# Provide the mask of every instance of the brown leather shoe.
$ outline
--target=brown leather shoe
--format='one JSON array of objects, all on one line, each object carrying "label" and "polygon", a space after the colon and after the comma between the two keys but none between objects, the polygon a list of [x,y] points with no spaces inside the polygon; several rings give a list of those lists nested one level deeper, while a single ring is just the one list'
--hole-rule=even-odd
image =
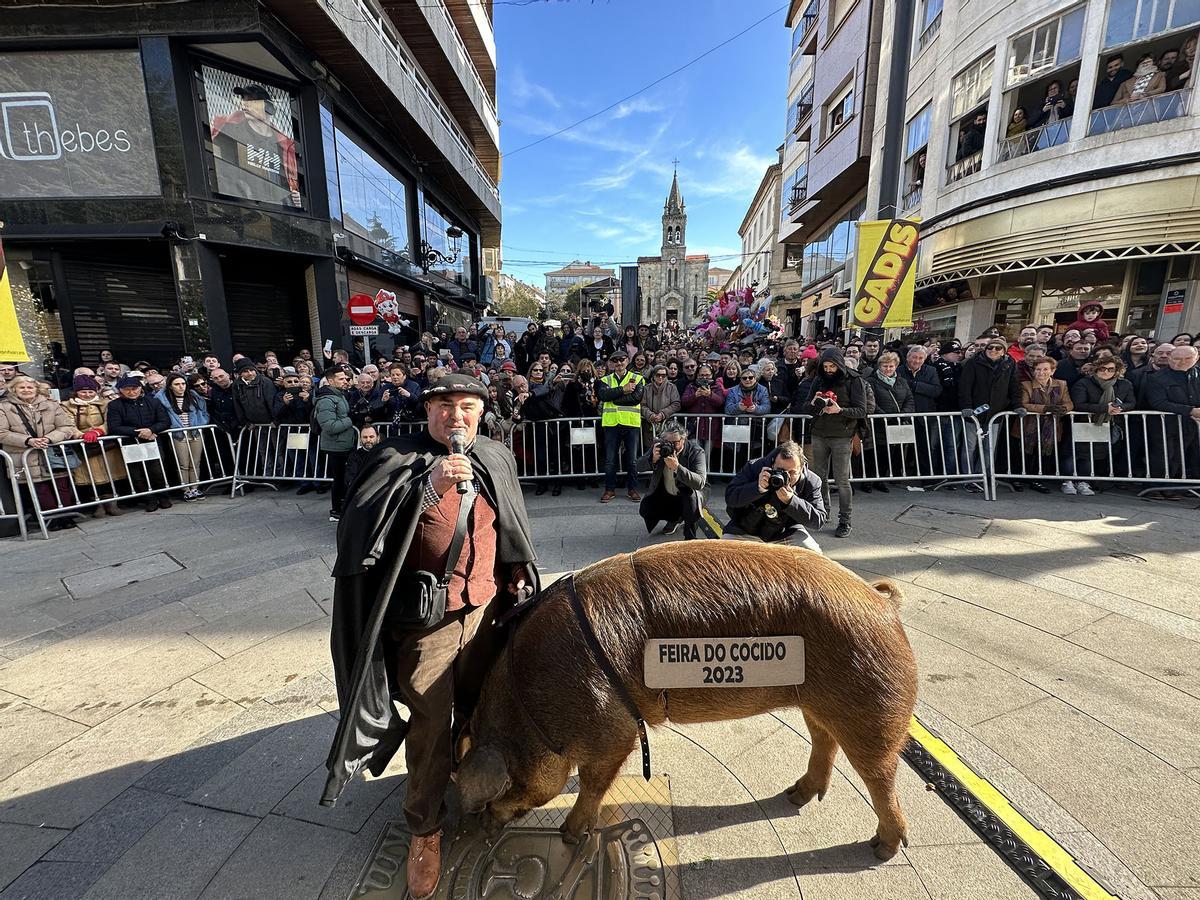
[{"label": "brown leather shoe", "polygon": [[638,502],[642,499],[641,495],[635,490],[629,490],[627,494],[628,497],[631,501]]},{"label": "brown leather shoe", "polygon": [[426,836],[413,836],[407,860],[407,885],[410,896],[415,900],[425,900],[433,895],[440,881],[441,861],[441,846],[442,831]]},{"label": "brown leather shoe", "polygon": [[608,503],[612,501],[615,497],[615,492],[613,491],[606,490],[603,494],[600,500],[601,503]]}]

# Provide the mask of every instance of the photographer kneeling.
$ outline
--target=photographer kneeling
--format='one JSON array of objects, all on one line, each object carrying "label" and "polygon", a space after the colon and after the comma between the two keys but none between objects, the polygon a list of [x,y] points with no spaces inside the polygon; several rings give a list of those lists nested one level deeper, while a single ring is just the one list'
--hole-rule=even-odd
[{"label": "photographer kneeling", "polygon": [[802,449],[796,442],[789,441],[781,444],[766,456],[748,463],[726,488],[726,503],[731,522],[725,528],[724,539],[754,540],[798,546],[820,553],[822,549],[809,533],[808,529],[818,530],[827,521],[828,515],[821,491],[822,481],[806,464]]},{"label": "photographer kneeling", "polygon": [[651,471],[650,489],[641,501],[639,513],[645,521],[649,533],[661,519],[666,522],[662,534],[672,534],[683,523],[685,540],[695,539],[707,477],[707,465],[704,450],[697,442],[688,438],[685,426],[676,420],[670,420],[662,428],[650,451],[642,455],[637,462],[638,472]]}]

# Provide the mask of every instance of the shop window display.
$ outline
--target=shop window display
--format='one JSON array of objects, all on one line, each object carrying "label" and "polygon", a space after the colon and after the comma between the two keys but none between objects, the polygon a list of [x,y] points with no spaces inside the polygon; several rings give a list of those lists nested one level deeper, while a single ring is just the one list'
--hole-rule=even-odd
[{"label": "shop window display", "polygon": [[210,154],[210,185],[214,193],[245,200],[298,209],[304,208],[305,202],[299,130],[298,102],[294,95],[279,87],[202,63],[198,68],[199,107],[206,138],[205,145]]}]

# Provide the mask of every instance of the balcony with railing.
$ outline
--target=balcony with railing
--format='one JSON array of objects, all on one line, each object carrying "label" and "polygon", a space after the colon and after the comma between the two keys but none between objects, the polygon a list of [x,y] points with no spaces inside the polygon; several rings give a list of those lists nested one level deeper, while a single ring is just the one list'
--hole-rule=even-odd
[{"label": "balcony with railing", "polygon": [[793,29],[792,34],[792,40],[791,53],[793,57],[797,55],[797,50],[802,50],[803,55],[815,52],[815,47],[810,42],[815,38],[820,6],[819,0],[811,0]]},{"label": "balcony with railing", "polygon": [[789,214],[793,214],[807,201],[807,172],[798,173],[796,179],[791,188],[789,196]]},{"label": "balcony with railing", "polygon": [[981,150],[956,161],[948,166],[947,179],[947,184],[952,184],[979,172],[982,166],[983,151]]},{"label": "balcony with railing", "polygon": [[1064,144],[1068,141],[1072,118],[1066,117],[1000,140],[997,162],[1002,162],[1052,147]]},{"label": "balcony with railing", "polygon": [[921,32],[918,37],[917,44],[917,53],[919,53],[927,47],[939,33],[942,19],[942,13],[939,9],[935,16]]},{"label": "balcony with railing", "polygon": [[923,197],[923,185],[922,184],[911,185],[902,198],[902,212],[906,214],[913,212],[919,209],[921,205]]},{"label": "balcony with railing", "polygon": [[1129,103],[1104,107],[1093,111],[1090,116],[1088,135],[1094,135],[1166,121],[1184,116],[1187,112],[1192,91],[1187,88],[1150,97]]}]

